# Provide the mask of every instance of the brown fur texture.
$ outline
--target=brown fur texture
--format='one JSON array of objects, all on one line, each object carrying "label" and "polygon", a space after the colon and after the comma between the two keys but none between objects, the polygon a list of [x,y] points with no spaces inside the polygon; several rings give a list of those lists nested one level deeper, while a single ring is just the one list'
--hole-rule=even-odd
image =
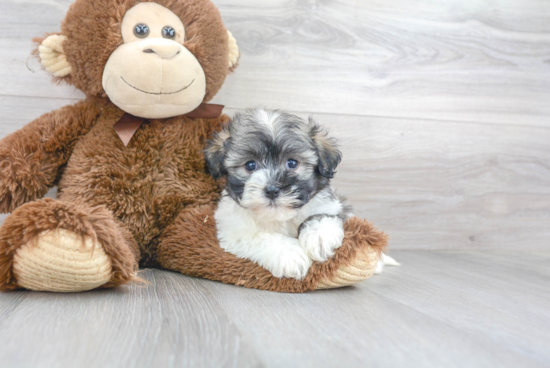
[{"label": "brown fur texture", "polygon": [[189,275],[246,287],[279,292],[304,292],[316,289],[317,284],[323,279],[331,279],[342,265],[351,264],[365,248],[372,247],[380,253],[387,245],[387,235],[373,227],[368,221],[357,218],[352,218],[345,223],[345,238],[343,244],[337,251],[335,257],[323,263],[314,262],[304,280],[300,280],[285,278],[281,279],[273,277],[269,272],[256,264],[245,259],[237,258],[219,247],[216,232],[214,216],[216,205],[209,205],[183,210],[174,223],[166,231],[160,241],[158,252],[159,262],[162,267]]},{"label": "brown fur texture", "polygon": [[77,141],[91,129],[100,113],[101,105],[96,104],[94,100],[88,100],[72,106],[68,106],[42,116],[18,131],[4,138],[0,145],[0,213],[8,213],[27,202],[43,197],[52,186],[56,185]]},{"label": "brown fur texture", "polygon": [[[91,207],[105,205],[134,235],[142,253],[142,266],[156,266],[156,249],[159,236],[185,207],[213,203],[219,198],[220,187],[205,170],[205,162],[202,152],[206,139],[230,119],[226,116],[215,119],[189,119],[185,117],[178,117],[170,119],[146,121],[137,131],[126,148],[112,127],[122,116],[124,112],[110,104],[103,111],[96,124],[82,141],[76,145],[69,163],[59,184],[59,198],[70,203],[84,201]],[[98,152],[98,147],[109,147],[109,149]]]},{"label": "brown fur texture", "polygon": [[[63,44],[74,73],[63,79],[88,94],[86,100],[45,115],[0,141],[0,213],[12,212],[0,229],[0,290],[11,290],[19,287],[13,271],[13,257],[21,246],[36,239],[41,232],[60,228],[97,240],[112,259],[113,276],[105,287],[120,285],[134,280],[138,262],[143,266],[161,267],[192,275],[260,289],[291,292],[301,292],[314,289],[320,280],[332,277],[339,267],[352,263],[367,246],[380,251],[386,245],[386,237],[366,221],[354,218],[347,222],[344,244],[330,261],[313,265],[307,278],[302,281],[275,278],[254,263],[225,252],[218,246],[213,213],[221,191],[221,182],[216,182],[207,172],[203,152],[207,139],[230,120],[227,116],[211,119],[192,119],[182,116],[166,119],[144,121],[126,148],[112,127],[125,113],[105,98],[101,83],[103,69],[111,52],[122,43],[120,24],[125,12],[139,0],[77,0],[71,7],[62,26],[63,33],[70,39]],[[219,90],[228,72],[227,34],[218,11],[209,0],[155,0],[182,18],[187,32],[186,46],[197,56],[207,75],[206,102]],[[58,200],[39,200],[54,184],[59,186]]]}]

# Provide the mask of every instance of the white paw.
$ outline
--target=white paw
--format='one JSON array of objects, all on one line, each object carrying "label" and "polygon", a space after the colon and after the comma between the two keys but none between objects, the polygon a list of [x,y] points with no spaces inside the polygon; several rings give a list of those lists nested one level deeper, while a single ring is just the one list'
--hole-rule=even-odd
[{"label": "white paw", "polygon": [[301,246],[312,260],[322,262],[334,256],[335,250],[341,246],[344,238],[344,234],[343,223],[340,219],[332,217],[324,217],[320,219],[308,222],[302,229],[299,236],[299,242]]},{"label": "white paw", "polygon": [[300,280],[306,276],[312,263],[311,260],[305,252],[299,245],[297,240],[293,238],[288,238],[281,244],[280,253],[277,260],[272,260],[269,265],[264,266],[276,277],[280,278],[284,277],[293,278]]}]

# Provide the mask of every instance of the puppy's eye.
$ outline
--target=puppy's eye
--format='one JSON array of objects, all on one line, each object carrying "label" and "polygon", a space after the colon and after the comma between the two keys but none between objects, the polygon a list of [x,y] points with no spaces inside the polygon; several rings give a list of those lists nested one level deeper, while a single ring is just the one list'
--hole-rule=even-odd
[{"label": "puppy's eye", "polygon": [[148,26],[146,24],[140,23],[142,24],[137,24],[134,28],[134,34],[139,38],[145,38],[149,35],[150,31]]},{"label": "puppy's eye", "polygon": [[170,39],[174,39],[176,35],[176,32],[174,28],[170,26],[167,26],[162,29],[162,36],[165,38]]},{"label": "puppy's eye", "polygon": [[250,161],[245,164],[245,167],[248,172],[252,172],[256,170],[257,168],[257,163],[254,161]]},{"label": "puppy's eye", "polygon": [[293,170],[291,169],[296,169],[298,165],[298,161],[297,161],[293,159],[289,159],[286,164],[286,166],[287,168]]}]

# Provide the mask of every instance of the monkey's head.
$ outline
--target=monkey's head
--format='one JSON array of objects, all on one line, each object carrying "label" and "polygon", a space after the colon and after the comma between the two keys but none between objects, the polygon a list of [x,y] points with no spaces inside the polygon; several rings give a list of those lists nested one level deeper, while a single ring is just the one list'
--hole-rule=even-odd
[{"label": "monkey's head", "polygon": [[211,100],[221,87],[227,74],[235,68],[239,57],[239,52],[235,39],[226,29],[217,8],[208,0],[77,0],[71,6],[58,34],[53,34],[44,39],[39,39],[39,55],[46,70],[54,75],[54,79],[72,84],[89,96],[106,97],[125,112],[144,118],[166,118],[185,114],[192,111],[202,103]]}]

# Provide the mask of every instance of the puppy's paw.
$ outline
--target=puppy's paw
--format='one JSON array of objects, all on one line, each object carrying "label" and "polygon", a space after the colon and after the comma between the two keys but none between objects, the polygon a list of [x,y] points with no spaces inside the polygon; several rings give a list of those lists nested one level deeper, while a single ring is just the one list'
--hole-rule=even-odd
[{"label": "puppy's paw", "polygon": [[278,278],[286,277],[289,278],[294,278],[300,280],[306,276],[312,263],[311,260],[303,249],[299,245],[296,239],[290,237],[285,243],[280,245],[282,250],[275,264],[268,268],[273,275]]},{"label": "puppy's paw", "polygon": [[300,232],[299,239],[300,246],[305,250],[308,255],[312,260],[322,262],[334,256],[335,250],[341,246],[344,238],[343,222],[338,217],[320,217],[322,218],[312,220],[304,224]]}]

